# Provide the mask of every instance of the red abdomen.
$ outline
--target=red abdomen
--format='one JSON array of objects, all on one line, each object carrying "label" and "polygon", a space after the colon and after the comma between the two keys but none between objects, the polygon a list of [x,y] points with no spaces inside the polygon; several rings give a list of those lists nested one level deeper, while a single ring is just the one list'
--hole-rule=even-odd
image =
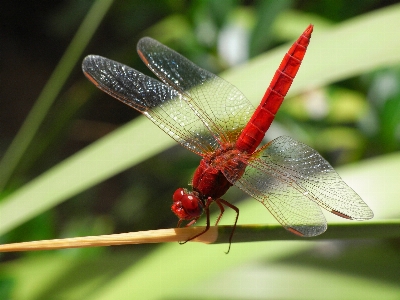
[{"label": "red abdomen", "polygon": [[260,104],[243,130],[236,143],[236,149],[249,153],[253,153],[263,139],[266,132],[270,126],[274,118],[296,75],[304,56],[311,37],[314,26],[310,25],[293,45],[285,55],[268,88]]}]

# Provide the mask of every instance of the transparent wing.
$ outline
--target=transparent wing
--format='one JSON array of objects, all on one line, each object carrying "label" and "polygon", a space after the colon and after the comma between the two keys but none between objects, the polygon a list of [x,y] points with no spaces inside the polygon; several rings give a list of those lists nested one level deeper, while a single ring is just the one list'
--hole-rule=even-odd
[{"label": "transparent wing", "polygon": [[321,209],[316,203],[312,201],[296,186],[278,170],[271,168],[266,164],[260,158],[256,158],[247,166],[245,172],[241,178],[235,182],[235,185],[262,203],[282,226],[286,229],[296,234],[307,237],[319,235],[326,231],[327,227],[327,223]]},{"label": "transparent wing", "polygon": [[202,122],[204,127],[198,126],[201,132],[200,136],[206,136],[205,132],[211,133],[214,136],[217,143],[212,146],[212,150],[219,148],[219,144],[226,143],[235,143],[240,133],[249,120],[254,110],[253,106],[237,88],[219,77],[197,66],[193,63],[173,50],[150,38],[144,38],[139,41],[137,48],[139,55],[147,66],[166,84],[185,95],[189,105]]},{"label": "transparent wing", "polygon": [[194,112],[187,104],[188,101],[185,95],[155,79],[147,76],[129,67],[115,61],[100,56],[90,55],[85,58],[82,65],[84,74],[100,89],[133,108],[141,112],[165,132],[179,143],[190,150],[200,155],[214,148],[216,143],[215,139],[211,134],[204,130],[204,125]]},{"label": "transparent wing", "polygon": [[312,236],[322,233],[326,228],[326,222],[318,205],[331,212],[345,218],[359,220],[369,219],[373,217],[373,213],[367,205],[340,177],[327,161],[323,158],[312,148],[289,137],[280,137],[272,141],[249,162],[242,177],[236,181],[235,185],[248,193],[266,206],[280,223],[289,230],[293,229],[305,236]]}]

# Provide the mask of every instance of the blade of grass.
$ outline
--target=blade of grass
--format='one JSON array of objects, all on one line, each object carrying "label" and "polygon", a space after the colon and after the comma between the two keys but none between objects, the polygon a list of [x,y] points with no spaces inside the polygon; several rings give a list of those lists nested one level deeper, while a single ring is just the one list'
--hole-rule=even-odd
[{"label": "blade of grass", "polygon": [[[377,239],[400,238],[400,220],[386,220],[384,221],[352,222],[329,224],[329,229],[325,233],[318,236],[307,238],[301,237],[290,233],[285,230],[279,225],[239,225],[236,227],[232,244],[248,242],[273,241],[283,240],[287,241],[292,240],[311,240],[358,239]],[[106,235],[69,238],[16,243],[0,245],[0,252],[31,251],[75,248],[98,247],[121,245],[173,242],[186,241],[191,237],[203,231],[205,227],[185,227],[134,232]],[[229,243],[230,236],[234,226],[211,226],[209,230],[204,234],[190,241],[211,244]]]},{"label": "blade of grass", "polygon": [[[340,223],[330,223],[326,232],[318,236],[307,238],[302,237],[291,234],[278,225],[243,225],[237,226],[232,243],[249,242],[287,240],[308,240],[312,241],[319,240],[350,239],[368,239],[373,238],[377,239],[396,238],[400,238],[400,220],[382,220],[380,221],[350,222]],[[232,229],[232,226],[218,226],[218,237],[214,244],[223,243],[228,243]]]},{"label": "blade of grass", "polygon": [[[288,95],[290,96],[337,81],[349,78],[382,67],[400,64],[400,33],[394,29],[400,27],[400,5],[396,4],[349,20],[341,23],[328,29],[315,27],[307,52],[300,69],[289,91]],[[262,96],[265,88],[270,81],[287,46],[285,45],[257,57],[245,65],[230,70],[222,74],[223,78],[234,84],[257,106]],[[285,26],[283,19],[280,26]]]},{"label": "blade of grass", "polygon": [[48,151],[50,146],[63,139],[65,136],[71,116],[75,115],[80,109],[90,101],[91,97],[95,90],[88,91],[86,84],[83,80],[74,85],[58,99],[59,105],[53,108],[51,112],[51,119],[45,121],[45,123],[37,133],[34,138],[35,142],[30,144],[26,151],[30,154],[22,157],[18,166],[18,174],[24,174],[30,170],[44,154]]},{"label": "blade of grass", "polygon": [[[164,245],[121,274],[97,292],[91,299],[112,299],[117,296],[121,299],[130,299],[123,296],[134,290],[137,294],[145,294],[148,299],[170,298],[175,299],[179,293],[188,293],[191,287],[225,275],[238,266],[253,262],[263,264],[281,259],[315,247],[317,241],[304,238],[294,241],[259,243],[238,243],[232,246],[229,255],[222,254],[227,250],[226,244],[205,246],[198,243],[190,243],[180,246],[169,243]],[[365,191],[363,198],[372,208],[380,224],[390,224],[391,220],[384,220],[400,210],[398,201],[400,192],[397,187],[398,176],[392,176],[397,173],[400,162],[400,155],[389,155],[347,167],[347,172],[338,171],[343,177],[356,191],[361,190]],[[258,202],[249,200],[239,204],[241,214],[239,220],[242,224],[259,222],[269,222],[267,210]],[[358,222],[347,222],[350,227],[355,226],[353,234],[357,234],[358,230],[363,231],[362,227],[376,221]],[[328,221],[328,231],[319,238],[324,238],[336,230],[329,221],[333,217],[337,221],[341,218],[326,213]],[[363,235],[376,238],[385,235],[386,229],[382,228],[376,232],[364,232]],[[234,216],[227,210],[222,221],[232,222]],[[181,278],[177,283],[172,283],[169,278]],[[396,223],[390,231],[396,235],[396,227]],[[191,274],[191,276],[178,276],[181,274]],[[166,270],[158,272],[155,277],[155,270]],[[281,232],[285,231],[280,227]],[[153,289],[156,284],[157,289]]]},{"label": "blade of grass", "polygon": [[[157,127],[144,118],[138,118],[65,160],[19,189],[0,203],[0,235],[3,234],[33,217],[90,187],[129,167],[142,161],[161,151],[175,142],[170,139]],[[149,135],[153,140],[150,147],[148,139]],[[131,141],[133,136],[135,142]]]},{"label": "blade of grass", "polygon": [[[149,121],[140,118],[87,148],[50,170],[11,195],[0,204],[0,217],[2,221],[0,229],[1,235],[27,220],[49,208],[119,172],[165,149],[173,144],[172,140],[155,126],[151,125]],[[391,36],[390,40],[384,33],[391,29],[400,27],[400,5],[393,6],[352,20],[322,35],[318,35],[318,29],[309,47],[311,52],[306,57],[301,70],[291,89],[291,95],[306,91],[309,87],[342,79],[389,64],[398,64],[400,60],[400,39]],[[268,81],[263,74],[268,70],[274,70],[289,45],[286,45],[275,51],[256,59],[245,66],[229,71],[223,75],[226,79],[239,87],[250,100],[255,103],[261,98]],[[363,32],[369,28],[373,28],[368,35]],[[355,50],[354,39],[357,39],[357,46]],[[336,50],[341,55],[333,55]],[[273,71],[267,73],[272,77]]]},{"label": "blade of grass", "polygon": [[[225,247],[216,245],[207,247],[193,243],[185,245],[183,249],[172,244],[165,245],[150,255],[146,257],[99,290],[90,299],[128,299],[133,291],[139,295],[146,295],[146,299],[174,298],[189,294],[192,287],[204,286],[205,282],[228,274],[236,266],[257,260],[257,263],[263,264],[274,261],[283,257],[296,254],[303,250],[307,250],[314,246],[312,242],[289,241],[284,243],[245,243],[236,245],[226,257],[217,254],[226,251]],[[383,159],[376,159],[373,166],[369,162],[359,169],[359,165],[348,167],[347,177],[343,176],[344,180],[357,191],[361,191],[361,195],[376,213],[376,218],[386,218],[399,211],[397,201],[399,195],[398,186],[398,170],[399,158],[394,156]],[[378,33],[374,30],[369,37],[365,35],[358,47],[363,59],[368,59],[364,63],[373,69],[379,67],[385,58],[375,58],[373,53],[384,47],[381,53],[385,53],[389,48],[392,52],[390,56],[393,64],[399,64],[398,52],[394,47],[398,47],[400,42],[399,33],[393,25],[399,25],[400,5],[395,5],[383,10],[368,14],[368,19],[364,16],[347,23],[348,26],[366,30],[363,25],[368,24],[373,27],[380,28],[384,27],[386,31]],[[237,69],[225,77],[237,86],[248,95],[262,94],[260,81],[256,79],[258,74],[264,74],[268,69],[263,68],[254,62],[252,66],[262,73],[252,72],[247,68]],[[318,67],[325,70],[324,74],[316,73],[323,77],[315,79],[323,83],[329,77],[331,69],[335,78],[341,69],[344,73],[343,77],[356,74],[346,64],[352,64],[352,54],[347,61],[346,55],[336,68],[337,59],[330,60],[331,51],[314,54],[319,62],[324,62]],[[269,214],[255,201],[248,201],[240,206],[242,222],[247,223],[246,215],[254,220],[262,213],[262,218]],[[342,35],[342,40],[335,42],[346,49],[353,50],[351,41],[358,33],[353,31],[351,36]],[[312,78],[313,74],[306,67],[308,61],[312,62],[314,57],[307,56],[300,72],[304,78]],[[295,93],[305,89],[301,82],[297,84],[295,79]],[[325,47],[334,46],[334,41],[324,37]],[[358,73],[363,67],[352,65]],[[383,39],[384,43],[380,45],[374,43]],[[269,283],[256,281],[257,283],[269,285]],[[180,278],[176,281],[171,281],[170,278]],[[363,51],[369,52],[371,56],[365,55]],[[313,49],[314,36],[310,48]],[[356,64],[361,64],[357,58]],[[191,274],[183,277],[182,274]]]},{"label": "blade of grass", "polygon": [[34,105],[8,149],[0,162],[0,191],[5,187],[29,145],[32,141],[39,127],[69,76],[71,72],[76,65],[81,56],[83,51],[98,27],[109,8],[114,0],[99,0],[94,2],[67,49],[43,89]]}]

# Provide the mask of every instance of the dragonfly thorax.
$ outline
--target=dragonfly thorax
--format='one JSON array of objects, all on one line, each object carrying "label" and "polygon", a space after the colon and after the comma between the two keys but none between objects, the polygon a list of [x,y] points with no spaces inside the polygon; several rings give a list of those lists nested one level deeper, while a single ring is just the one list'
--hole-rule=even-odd
[{"label": "dragonfly thorax", "polygon": [[212,155],[206,156],[201,160],[199,167],[195,171],[192,182],[193,190],[198,192],[201,199],[206,199],[210,197],[213,199],[217,199],[223,196],[226,192],[244,172],[247,163],[249,159],[249,155],[236,149],[220,149]]}]

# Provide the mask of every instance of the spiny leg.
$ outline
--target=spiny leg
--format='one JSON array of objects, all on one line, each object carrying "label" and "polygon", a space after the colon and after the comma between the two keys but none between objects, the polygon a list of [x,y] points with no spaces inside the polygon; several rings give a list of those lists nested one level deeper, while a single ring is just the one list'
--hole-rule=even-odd
[{"label": "spiny leg", "polygon": [[[178,243],[182,245],[202,235],[208,231],[210,227],[210,215],[209,208],[210,204],[214,201],[210,198],[208,198],[206,203],[204,207],[204,212],[205,210],[207,220],[206,221],[206,226],[204,230],[198,234],[195,235],[184,242],[180,242]],[[198,219],[198,217],[187,224],[185,227],[187,227],[195,223]],[[181,222],[178,222],[178,226],[180,223]]]},{"label": "spiny leg", "polygon": [[225,209],[224,207],[219,200],[217,200],[215,201],[220,209],[220,213],[216,221],[215,226],[217,226],[224,213]]},{"label": "spiny leg", "polygon": [[[223,204],[229,207],[235,211],[236,212],[236,216],[233,228],[230,235],[229,240],[229,244],[228,251],[224,253],[228,254],[230,250],[233,236],[234,232],[235,231],[239,215],[239,210],[237,207],[230,203],[222,199],[217,199],[215,202],[221,207]],[[218,222],[223,212],[221,209],[221,213],[220,216],[217,221]]]}]

